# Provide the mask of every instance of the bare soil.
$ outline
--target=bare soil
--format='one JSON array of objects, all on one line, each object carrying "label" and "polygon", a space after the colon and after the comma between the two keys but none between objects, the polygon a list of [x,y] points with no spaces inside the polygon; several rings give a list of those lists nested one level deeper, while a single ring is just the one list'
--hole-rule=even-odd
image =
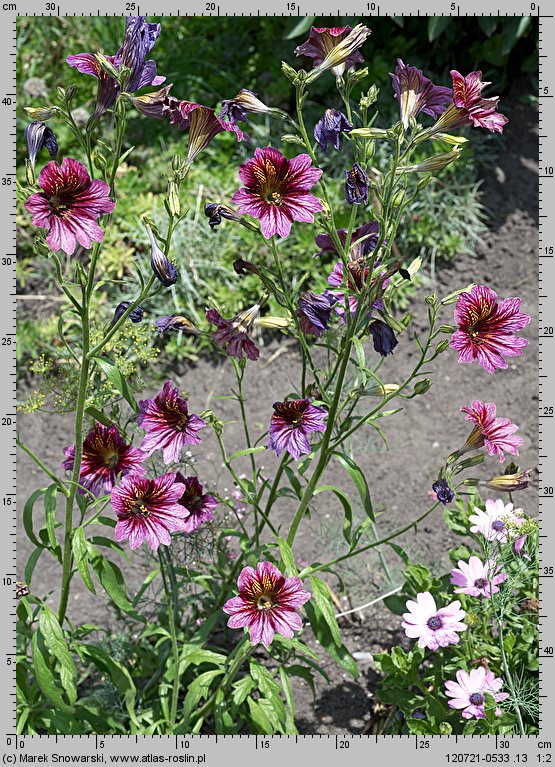
[{"label": "bare soil", "polygon": [[[516,92],[506,111],[510,118],[504,149],[496,159],[497,169],[484,172],[483,201],[490,213],[489,230],[478,248],[478,258],[463,256],[438,270],[433,288],[440,297],[472,281],[492,286],[501,297],[521,295],[524,309],[534,320],[521,334],[531,341],[523,357],[513,358],[508,370],[492,376],[476,365],[459,365],[452,349],[437,359],[433,388],[425,395],[405,402],[403,412],[384,421],[389,451],[375,433],[361,429],[351,448],[371,487],[374,507],[379,513],[379,536],[418,517],[429,504],[429,489],[444,458],[463,443],[469,429],[458,409],[476,399],[496,402],[499,413],[518,423],[524,442],[519,464],[533,469],[536,485],[538,454],[538,184],[538,124],[536,110],[518,103]],[[357,733],[368,731],[374,694],[380,679],[371,662],[371,654],[405,641],[398,618],[379,605],[340,620],[346,644],[359,660],[360,678],[355,681],[322,655],[331,683],[318,682],[316,703],[307,685],[299,680],[296,691],[298,729],[303,733]],[[275,343],[264,349],[260,361],[248,367],[245,384],[251,429],[255,439],[266,430],[274,400],[282,400],[294,387],[300,368],[297,349]],[[225,421],[238,421],[237,405],[233,401],[213,399],[215,395],[226,394],[235,382],[231,363],[213,364],[203,360],[175,379],[181,389],[188,391],[195,413],[209,406]],[[298,562],[324,561],[341,552],[339,514],[328,492],[315,499],[310,520],[304,521],[294,547]],[[342,571],[349,589],[339,602],[342,611],[368,602],[401,582],[399,561],[389,551],[386,555],[392,581],[385,576],[376,555],[361,557],[356,564]],[[19,437],[53,470],[60,465],[63,448],[71,442],[72,424],[71,417],[38,414],[18,416]],[[398,541],[411,555],[439,572],[445,569],[451,536],[439,513]],[[68,612],[73,621],[117,627],[116,619],[101,596],[93,597],[75,580]],[[384,382],[400,382],[413,367],[417,350],[408,333],[402,336],[393,356],[387,358],[379,371]],[[195,453],[199,478],[213,487],[224,493],[226,486],[213,440],[208,437]],[[18,456],[18,494],[21,507],[31,493],[45,484],[43,477],[26,455]],[[33,576],[33,590],[43,596],[51,592],[54,605],[58,595],[59,568],[43,557]],[[239,422],[226,426],[225,437],[229,452],[246,446]],[[21,578],[32,547],[21,527],[18,531],[18,569]],[[342,468],[333,464],[324,480],[354,493]],[[426,310],[423,291],[414,305],[414,331],[424,331]],[[537,489],[533,486],[518,497],[527,514],[537,513]],[[293,507],[281,500],[274,510],[278,523],[287,529]],[[475,471],[485,478],[498,472],[498,461],[490,459]],[[138,583],[145,563],[142,559],[139,566],[125,569],[131,585]],[[271,453],[264,457],[265,471],[271,476],[277,463]],[[452,322],[452,307],[447,307],[444,322]],[[313,647],[316,642],[307,631],[304,636]],[[338,591],[336,580],[329,583]],[[375,354],[368,345],[368,356]]]}]

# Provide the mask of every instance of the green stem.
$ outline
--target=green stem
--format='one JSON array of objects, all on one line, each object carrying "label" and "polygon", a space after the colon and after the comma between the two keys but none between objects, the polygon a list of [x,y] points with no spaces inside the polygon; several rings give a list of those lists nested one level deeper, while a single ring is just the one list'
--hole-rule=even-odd
[{"label": "green stem", "polygon": [[415,520],[402,527],[395,530],[384,538],[372,542],[362,547],[333,559],[326,563],[307,568],[300,573],[299,577],[304,578],[316,572],[325,570],[340,562],[371,549],[385,544],[406,532],[417,525],[430,515],[439,505],[438,501]]},{"label": "green stem", "polygon": [[[235,371],[238,389],[237,394],[237,398],[239,402],[246,443],[248,448],[251,448],[252,446],[245,407],[243,391],[243,382],[244,368],[241,369],[240,363],[234,358],[232,358]],[[257,469],[253,453],[249,455],[251,467],[251,478],[253,493],[255,492],[257,477]],[[254,519],[254,525],[255,545],[259,547],[259,526],[257,504],[253,505]]]},{"label": "green stem", "polygon": [[[173,734],[176,725],[179,690],[179,682],[180,678],[179,667],[179,650],[177,638],[177,627],[175,603],[168,585],[168,575],[166,571],[168,564],[169,557],[166,551],[163,554],[159,547],[158,553],[165,597],[168,612],[169,626],[171,638],[171,644],[173,663],[173,680],[171,702],[169,730],[167,734]],[[173,583],[174,593],[175,597],[176,586]]]},{"label": "green stem", "polygon": [[88,355],[90,342],[89,311],[86,291],[83,290],[82,328],[83,334],[83,352],[75,415],[75,443],[74,466],[71,479],[71,483],[66,499],[62,569],[62,579],[60,600],[58,610],[58,622],[62,625],[66,614],[73,563],[72,544],[73,522],[73,509],[79,482],[83,449],[83,425],[85,405],[89,380],[90,363]]}]

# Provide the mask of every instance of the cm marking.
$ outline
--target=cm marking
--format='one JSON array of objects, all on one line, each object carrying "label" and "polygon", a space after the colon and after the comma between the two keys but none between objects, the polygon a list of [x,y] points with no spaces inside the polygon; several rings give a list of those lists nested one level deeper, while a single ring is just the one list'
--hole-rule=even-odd
[{"label": "cm marking", "polygon": [[3,3],[2,8],[5,11],[15,11],[18,9],[17,8],[16,4],[12,3]]}]

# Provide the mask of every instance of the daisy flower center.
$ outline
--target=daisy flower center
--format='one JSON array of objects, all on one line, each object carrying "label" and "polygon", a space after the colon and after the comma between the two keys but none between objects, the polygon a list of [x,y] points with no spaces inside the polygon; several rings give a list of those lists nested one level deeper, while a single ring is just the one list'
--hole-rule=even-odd
[{"label": "daisy flower center", "polygon": [[486,579],[482,578],[479,578],[474,581],[474,586],[479,589],[484,589],[487,584],[488,583]]},{"label": "daisy flower center", "polygon": [[442,628],[442,621],[440,617],[436,615],[437,616],[433,616],[427,621],[427,625],[432,631],[436,631]]},{"label": "daisy flower center", "polygon": [[485,702],[485,698],[483,694],[478,692],[477,692],[470,694],[469,700],[472,705],[481,705]]},{"label": "daisy flower center", "polygon": [[505,527],[505,525],[503,521],[499,519],[496,519],[491,525],[493,530],[497,532],[502,531]]}]

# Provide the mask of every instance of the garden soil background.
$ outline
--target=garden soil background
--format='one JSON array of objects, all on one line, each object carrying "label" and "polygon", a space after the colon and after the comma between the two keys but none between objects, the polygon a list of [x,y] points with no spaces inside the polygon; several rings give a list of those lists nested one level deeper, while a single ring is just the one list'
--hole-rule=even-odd
[{"label": "garden soil background", "polygon": [[[498,413],[518,423],[524,440],[519,465],[533,470],[534,484],[516,498],[527,514],[537,515],[538,411],[538,181],[538,117],[535,108],[521,104],[519,96],[524,90],[515,85],[502,107],[510,119],[503,151],[498,154],[495,170],[485,170],[482,201],[489,212],[489,230],[477,250],[477,258],[462,255],[438,271],[433,288],[440,297],[471,282],[491,285],[500,297],[521,296],[524,310],[532,315],[532,322],[521,334],[531,341],[523,356],[509,359],[509,370],[490,375],[478,366],[458,365],[456,352],[448,350],[436,360],[433,386],[426,395],[403,402],[405,411],[382,422],[388,438],[389,451],[369,427],[352,446],[355,458],[365,472],[378,518],[379,536],[418,517],[430,504],[429,490],[445,457],[463,443],[470,429],[459,409],[476,398],[497,403]],[[315,704],[307,684],[300,679],[296,684],[297,725],[301,733],[369,732],[379,675],[371,663],[371,654],[407,641],[400,627],[401,619],[379,605],[340,619],[345,643],[358,660],[361,674],[356,682],[323,653],[319,653],[332,683],[318,679]],[[251,427],[256,438],[267,429],[273,401],[282,399],[299,379],[299,357],[288,341],[279,339],[263,349],[259,362],[248,364],[245,383]],[[233,368],[228,360],[217,364],[202,360],[175,379],[181,389],[188,391],[194,413],[210,406],[223,421],[237,420],[236,403],[213,398],[234,386]],[[321,494],[311,506],[311,518],[304,521],[294,546],[298,564],[336,557],[342,530],[330,494]],[[18,416],[19,437],[55,471],[63,457],[63,448],[72,442],[72,417],[39,414]],[[439,510],[397,541],[437,575],[448,569],[447,547],[453,541]],[[367,602],[392,588],[373,553],[343,573],[348,592],[338,598],[338,610],[349,610]],[[122,628],[102,595],[92,596],[76,576],[72,585],[68,617],[75,623],[95,623],[117,630]],[[386,359],[379,372],[386,383],[400,382],[413,367],[417,348],[404,333],[393,356]],[[35,570],[32,587],[41,596],[51,593],[51,604],[58,604],[59,566],[44,555]],[[17,466],[19,510],[32,492],[47,483],[28,457],[20,453]],[[214,473],[222,474],[213,441],[207,438],[195,453],[198,476],[212,488]],[[132,586],[141,582],[150,563],[143,554],[131,557],[134,566],[119,562]],[[19,513],[17,562],[20,579],[32,547],[24,534]],[[226,427],[225,436],[228,452],[245,447],[242,431],[237,423]],[[425,291],[412,306],[415,316],[411,331],[424,332],[426,319]],[[326,484],[337,484],[356,496],[341,468],[335,468],[326,474]],[[504,470],[492,457],[474,470],[472,475],[487,478]],[[293,509],[284,501],[275,508],[277,522],[287,529]],[[400,561],[387,555],[393,586],[402,583]],[[277,462],[268,453],[264,470],[271,476]],[[302,638],[319,651],[308,628]],[[452,322],[452,307],[447,307],[442,322]],[[223,474],[218,482],[218,492],[226,494]],[[339,593],[337,580],[330,576],[330,586]],[[367,343],[367,356],[374,353]]]}]

